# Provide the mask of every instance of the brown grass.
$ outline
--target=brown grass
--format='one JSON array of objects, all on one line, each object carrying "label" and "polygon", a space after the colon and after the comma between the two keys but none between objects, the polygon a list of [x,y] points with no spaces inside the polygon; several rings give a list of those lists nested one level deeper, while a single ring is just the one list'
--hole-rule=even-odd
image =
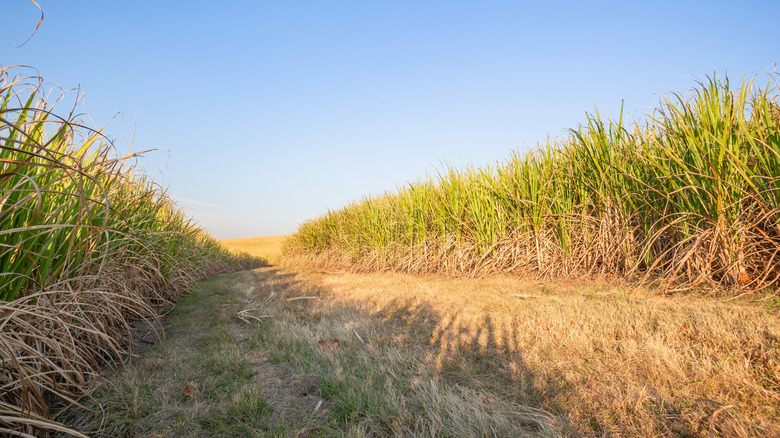
[{"label": "brown grass", "polygon": [[[245,430],[246,436],[682,436],[756,437],[780,435],[780,307],[770,295],[765,302],[741,299],[723,301],[694,294],[675,296],[603,282],[533,282],[510,277],[459,280],[392,274],[358,274],[262,268],[216,279],[199,297],[222,297],[216,311],[179,313],[189,327],[204,327],[201,336],[213,325],[223,325],[234,340],[218,336],[210,354],[216,358],[225,349],[254,365],[253,385],[259,385],[268,404],[265,420]],[[197,374],[197,365],[186,365],[175,351],[170,357],[154,358],[156,371],[129,371],[136,379],[113,381],[128,398],[105,402],[126,425],[131,415],[120,408],[133,400],[136,424],[146,424],[137,436],[218,433],[215,424],[234,430],[246,426],[246,419],[212,421],[214,415],[231,411],[229,404],[254,387],[236,387],[233,398],[196,400],[194,412],[184,408],[189,401],[175,395],[186,382],[208,388],[215,376]],[[153,404],[133,395],[132,386],[160,379],[172,391]],[[176,418],[159,425],[151,414],[176,411]],[[171,342],[177,345],[177,333],[198,333],[198,329],[171,330]],[[289,398],[304,381],[306,399]],[[339,340],[335,348],[322,348],[320,341]],[[205,348],[199,342],[187,341],[188,350]]]},{"label": "brown grass", "polygon": [[394,317],[404,322],[412,333],[424,335],[415,339],[403,332],[387,331],[375,339],[408,348],[401,355],[415,354],[444,379],[482,389],[501,400],[517,400],[540,407],[565,421],[571,434],[644,436],[701,435],[709,432],[709,421],[718,409],[735,403],[739,407],[720,412],[712,429],[721,436],[776,436],[780,435],[780,321],[777,310],[754,302],[726,302],[700,297],[669,297],[641,289],[630,290],[606,285],[537,283],[502,277],[485,280],[422,279],[402,275],[380,274],[312,275],[328,292],[328,306],[354,306],[383,319]]}]

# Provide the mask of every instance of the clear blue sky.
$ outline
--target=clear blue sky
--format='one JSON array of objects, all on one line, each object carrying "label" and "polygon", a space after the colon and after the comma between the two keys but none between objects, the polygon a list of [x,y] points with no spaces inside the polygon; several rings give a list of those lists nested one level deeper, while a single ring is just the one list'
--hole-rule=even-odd
[{"label": "clear blue sky", "polygon": [[84,1],[38,0],[46,16],[41,28],[28,44],[16,49],[36,26],[40,12],[28,0],[3,0],[0,33],[0,65],[33,65],[46,80],[67,88],[81,87],[84,93],[83,110],[100,126],[120,112],[108,130],[120,149],[127,149],[135,131],[134,150],[162,148],[144,166],[205,227],[221,239],[292,233],[299,223],[371,193],[381,193],[430,174],[446,162],[457,167],[467,164],[480,166],[507,158],[512,150],[525,150],[585,121],[585,111],[617,115],[623,99],[627,115],[637,117],[653,109],[662,93],[690,89],[707,75],[728,73],[732,80],[773,69],[780,60],[780,1],[656,1],[652,2],[400,1]]}]

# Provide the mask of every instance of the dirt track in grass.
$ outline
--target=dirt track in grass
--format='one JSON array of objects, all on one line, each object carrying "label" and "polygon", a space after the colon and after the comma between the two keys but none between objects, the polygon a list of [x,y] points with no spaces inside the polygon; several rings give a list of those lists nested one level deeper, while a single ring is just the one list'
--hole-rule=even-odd
[{"label": "dirt track in grass", "polygon": [[79,424],[99,436],[550,436],[742,436],[780,436],[780,393],[778,359],[780,317],[772,299],[726,301],[700,296],[659,296],[652,291],[594,282],[536,282],[507,277],[465,280],[415,277],[396,274],[348,274],[273,268],[264,268],[214,278],[181,300],[170,315],[166,342],[151,348],[99,389],[91,406],[101,414]]}]

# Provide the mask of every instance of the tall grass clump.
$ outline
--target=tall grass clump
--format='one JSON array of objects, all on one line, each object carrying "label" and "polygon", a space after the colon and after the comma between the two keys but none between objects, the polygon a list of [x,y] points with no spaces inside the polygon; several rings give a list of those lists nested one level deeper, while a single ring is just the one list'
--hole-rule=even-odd
[{"label": "tall grass clump", "polygon": [[776,286],[780,280],[780,111],[777,83],[772,75],[763,87],[745,78],[736,90],[728,80],[707,79],[690,92],[664,96],[657,109],[640,122],[604,119],[597,112],[560,142],[551,140],[524,154],[515,153],[506,161],[490,168],[447,169],[436,176],[399,189],[397,193],[371,196],[301,225],[285,250],[286,261],[359,270],[394,270],[403,272],[472,275],[503,272],[527,273],[539,276],[613,276],[662,281],[675,291],[701,285],[753,290]]},{"label": "tall grass clump", "polygon": [[75,402],[88,391],[91,379],[106,360],[118,358],[127,346],[130,320],[155,317],[158,307],[172,301],[194,280],[236,267],[237,262],[209,235],[189,221],[169,196],[134,166],[135,155],[122,156],[100,131],[83,125],[73,111],[61,113],[55,109],[67,96],[19,67],[0,67],[0,435],[37,436],[50,431],[67,431],[67,427],[51,421],[52,407]]}]

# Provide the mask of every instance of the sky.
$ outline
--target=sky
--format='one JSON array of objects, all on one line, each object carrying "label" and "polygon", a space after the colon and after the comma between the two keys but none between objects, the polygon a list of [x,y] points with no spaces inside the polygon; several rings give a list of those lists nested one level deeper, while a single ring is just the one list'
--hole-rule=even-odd
[{"label": "sky", "polygon": [[626,117],[642,120],[667,93],[690,90],[713,74],[735,80],[773,70],[780,61],[780,3],[776,1],[537,1],[195,1],[85,1],[37,0],[45,19],[31,40],[20,47],[37,26],[41,12],[30,0],[1,0],[3,17],[0,33],[0,66],[23,65],[34,67],[46,82],[84,93],[78,109],[93,127],[103,126],[120,151],[153,149],[140,164],[202,226],[220,239],[293,233],[301,223],[369,195],[391,192],[446,167],[487,166],[507,159],[513,151],[524,152],[549,138],[563,138],[595,111],[617,118],[622,104]]}]

